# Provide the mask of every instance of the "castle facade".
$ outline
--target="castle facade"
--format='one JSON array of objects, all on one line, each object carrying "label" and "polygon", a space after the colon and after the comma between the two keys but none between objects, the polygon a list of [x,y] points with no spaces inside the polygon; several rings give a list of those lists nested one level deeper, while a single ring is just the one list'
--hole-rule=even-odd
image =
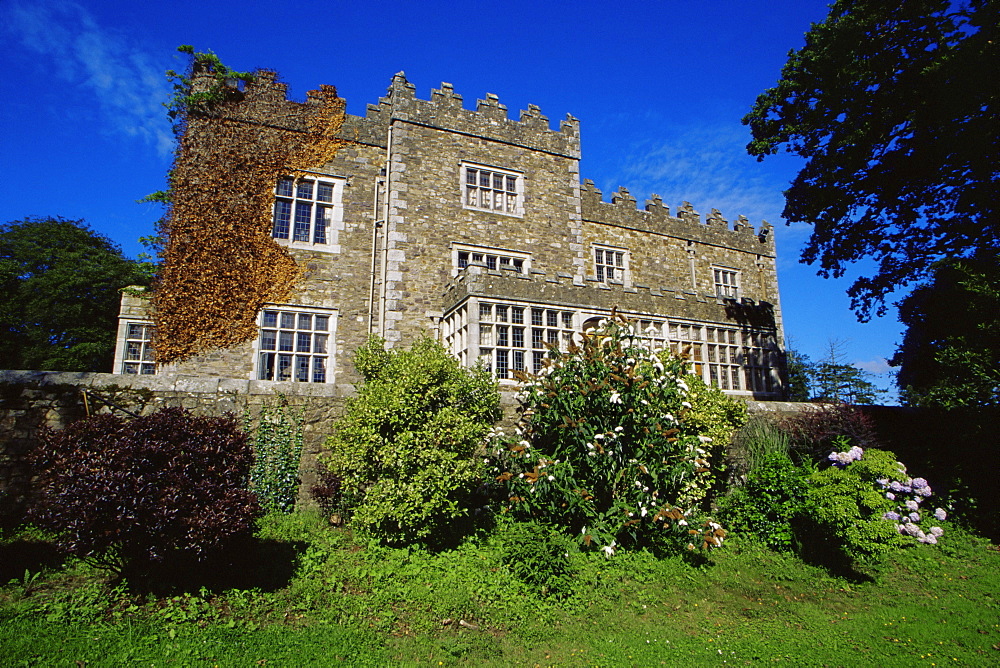
[{"label": "castle facade", "polygon": [[[389,346],[405,346],[426,332],[441,341],[465,365],[484,362],[504,385],[514,385],[514,371],[537,371],[551,346],[565,349],[580,333],[616,312],[628,317],[651,346],[669,349],[689,360],[693,372],[732,395],[777,400],[783,396],[783,335],[772,228],[765,223],[755,230],[743,216],[730,223],[715,209],[703,219],[687,202],[673,214],[655,194],[642,208],[624,187],[605,200],[591,181],[580,179],[580,121],[568,115],[556,131],[533,104],[514,121],[495,95],[487,95],[470,111],[448,83],[431,92],[429,100],[419,99],[402,72],[394,76],[387,93],[362,116],[347,115],[338,133],[346,141],[331,161],[278,178],[273,185],[271,239],[288,250],[301,270],[290,300],[266,305],[258,313],[256,335],[242,344],[209,350],[176,364],[157,366],[152,348],[153,323],[145,300],[130,294],[123,297],[115,373],[164,373],[242,379],[261,384],[300,383],[350,385],[358,381],[350,356],[371,333],[383,337]],[[262,71],[237,102],[275,126],[295,127],[310,104],[289,101],[273,75]]]}]

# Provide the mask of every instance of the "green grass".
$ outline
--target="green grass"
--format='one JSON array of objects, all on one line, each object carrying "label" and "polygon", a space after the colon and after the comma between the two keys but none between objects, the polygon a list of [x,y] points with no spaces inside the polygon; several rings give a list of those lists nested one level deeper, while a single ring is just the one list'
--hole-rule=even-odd
[{"label": "green grass", "polygon": [[263,588],[134,594],[81,562],[58,563],[37,536],[0,536],[0,571],[21,566],[13,556],[38,567],[0,589],[0,666],[75,666],[526,665],[601,666],[710,665],[905,666],[986,665],[1000,663],[1000,554],[989,543],[950,526],[940,546],[918,546],[893,555],[867,577],[837,578],[794,557],[733,540],[700,566],[678,557],[656,559],[647,554],[572,554],[573,588],[564,598],[544,597],[508,572],[496,541],[470,541],[456,550],[435,554],[358,545],[345,530],[330,530],[314,515],[266,517],[260,532],[270,548],[262,554],[273,560],[297,554],[292,564],[261,563]]}]

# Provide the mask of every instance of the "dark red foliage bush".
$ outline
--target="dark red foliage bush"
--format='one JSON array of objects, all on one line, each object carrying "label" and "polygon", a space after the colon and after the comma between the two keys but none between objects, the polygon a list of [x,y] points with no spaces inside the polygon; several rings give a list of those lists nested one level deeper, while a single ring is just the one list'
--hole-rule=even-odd
[{"label": "dark red foliage bush", "polygon": [[38,496],[28,514],[31,521],[58,534],[57,544],[62,550],[126,575],[145,576],[164,561],[203,560],[221,550],[232,539],[250,534],[260,510],[255,496],[246,488],[253,459],[252,450],[235,417],[196,417],[181,408],[168,408],[144,417],[125,419],[110,415],[99,415],[74,422],[61,431],[46,431],[30,456],[37,479]]},{"label": "dark red foliage bush", "polygon": [[793,446],[793,450],[801,456],[813,459],[818,462],[825,461],[827,456],[836,449],[834,439],[839,436],[848,436],[850,446],[858,446],[864,449],[884,447],[876,432],[874,420],[860,407],[846,404],[822,404],[814,410],[805,410],[782,421],[781,426],[790,436]]}]

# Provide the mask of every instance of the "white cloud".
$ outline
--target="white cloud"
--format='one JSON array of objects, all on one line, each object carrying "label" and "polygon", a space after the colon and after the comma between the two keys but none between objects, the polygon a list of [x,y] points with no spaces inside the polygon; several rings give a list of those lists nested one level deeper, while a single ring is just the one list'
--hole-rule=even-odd
[{"label": "white cloud", "polygon": [[66,0],[35,0],[30,2],[12,2],[6,9],[8,32],[26,48],[45,59],[45,63],[58,78],[76,85],[92,94],[102,116],[112,131],[139,139],[151,145],[162,155],[168,154],[173,148],[173,138],[162,104],[169,96],[169,86],[160,67],[151,55],[141,50],[124,37],[99,25],[89,11],[80,5]]},{"label": "white cloud", "polygon": [[[747,216],[755,226],[765,219],[775,225],[781,223],[779,215],[783,207],[782,183],[769,180],[745,150],[746,132],[737,123],[703,123],[663,125],[656,142],[647,141],[624,149],[619,158],[614,178],[623,183],[640,202],[651,193],[658,193],[673,212],[682,201],[690,201],[700,213],[707,214],[713,208],[719,209],[727,220],[733,221],[740,214]],[[607,193],[617,189],[617,184],[607,181],[599,185]]]},{"label": "white cloud", "polygon": [[878,375],[885,374],[896,371],[888,363],[887,359],[882,357],[878,357],[867,361],[856,361],[852,364],[856,367],[873,374]]}]

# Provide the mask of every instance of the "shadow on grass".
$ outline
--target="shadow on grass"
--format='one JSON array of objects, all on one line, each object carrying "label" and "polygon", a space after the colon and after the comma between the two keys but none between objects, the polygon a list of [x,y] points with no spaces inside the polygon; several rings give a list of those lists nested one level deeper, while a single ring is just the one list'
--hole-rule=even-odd
[{"label": "shadow on grass", "polygon": [[249,590],[254,589],[266,592],[272,592],[288,587],[299,565],[299,558],[309,544],[301,541],[292,542],[253,538],[241,540],[232,544],[225,550],[210,558],[200,561],[191,558],[177,557],[151,567],[131,569],[122,574],[133,593],[151,593],[159,596],[198,591],[206,589],[212,592],[220,592],[231,589]]},{"label": "shadow on grass", "polygon": [[22,579],[27,571],[35,573],[45,570],[52,570],[60,568],[64,562],[64,555],[48,542],[19,540],[8,543],[0,544],[0,586],[14,579]]}]

